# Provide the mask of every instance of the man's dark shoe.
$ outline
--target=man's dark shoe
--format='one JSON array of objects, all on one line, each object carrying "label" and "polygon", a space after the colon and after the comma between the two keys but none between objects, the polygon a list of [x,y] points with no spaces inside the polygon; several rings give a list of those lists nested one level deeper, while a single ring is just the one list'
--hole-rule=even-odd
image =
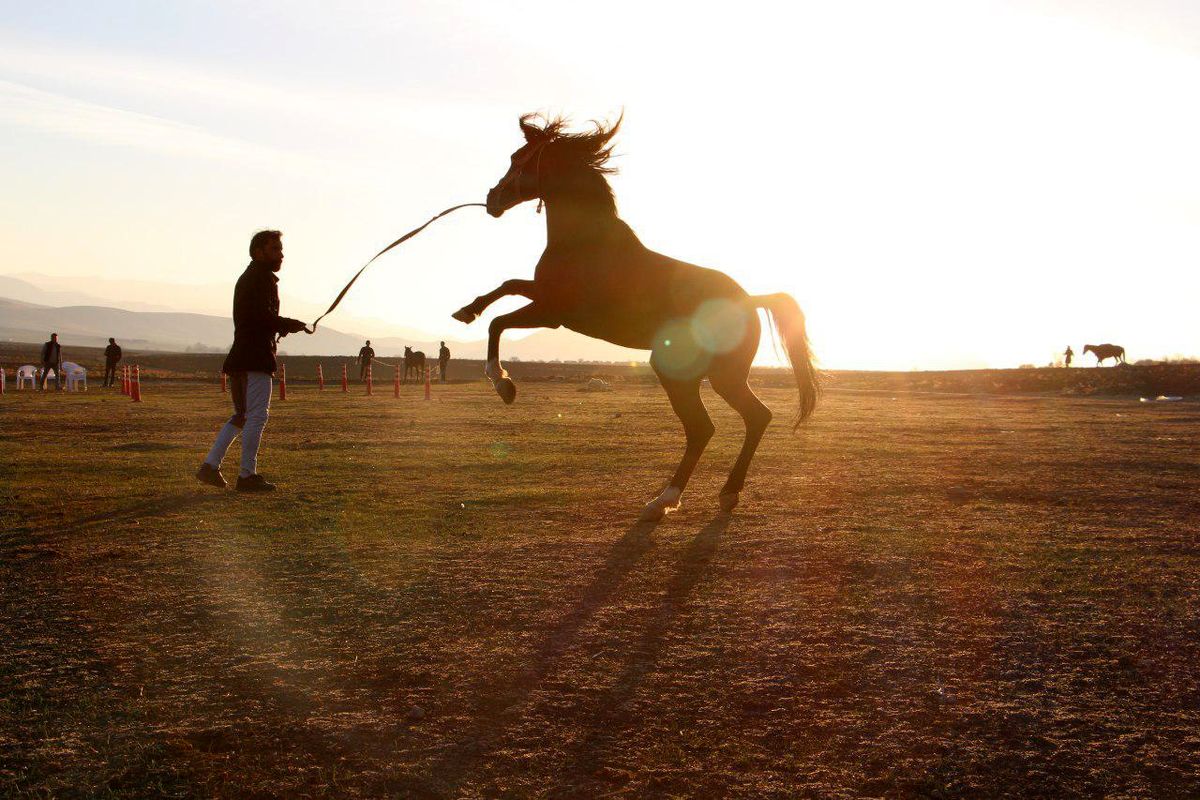
[{"label": "man's dark shoe", "polygon": [[265,492],[276,490],[276,485],[267,481],[259,474],[254,474],[246,477],[239,476],[236,483],[236,490],[244,492]]},{"label": "man's dark shoe", "polygon": [[220,488],[226,488],[227,482],[221,474],[218,468],[212,466],[205,461],[198,470],[196,474],[196,478],[203,483],[211,485]]}]

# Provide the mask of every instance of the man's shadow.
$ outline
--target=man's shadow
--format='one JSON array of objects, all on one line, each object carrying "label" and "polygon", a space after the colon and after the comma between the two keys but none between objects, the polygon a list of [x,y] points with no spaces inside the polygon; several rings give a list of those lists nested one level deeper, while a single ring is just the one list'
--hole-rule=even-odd
[{"label": "man's shadow", "polygon": [[[531,666],[497,686],[483,703],[473,726],[462,734],[457,742],[427,772],[452,795],[502,743],[503,735],[535,690],[549,677],[576,639],[579,631],[607,604],[628,573],[653,544],[650,537],[658,522],[636,522],[613,546],[603,567],[583,592],[577,604],[547,634],[531,658]],[[647,674],[654,668],[664,645],[665,636],[699,582],[706,573],[731,516],[721,513],[704,526],[678,559],[673,576],[642,637],[628,648],[628,659],[620,677],[598,703],[596,716],[586,724],[589,732],[569,753],[569,759],[585,767],[588,751],[613,734],[606,723],[630,700]]]}]

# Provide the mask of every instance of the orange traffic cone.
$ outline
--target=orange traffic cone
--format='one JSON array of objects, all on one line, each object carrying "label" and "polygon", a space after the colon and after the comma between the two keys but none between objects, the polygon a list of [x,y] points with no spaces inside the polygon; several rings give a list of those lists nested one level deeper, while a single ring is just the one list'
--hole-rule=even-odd
[{"label": "orange traffic cone", "polygon": [[132,402],[141,402],[140,379],[140,369],[139,365],[133,365],[133,377],[131,386]]},{"label": "orange traffic cone", "polygon": [[281,363],[280,368],[281,372],[279,386],[279,397],[280,401],[286,401],[287,397],[286,384],[286,366]]}]

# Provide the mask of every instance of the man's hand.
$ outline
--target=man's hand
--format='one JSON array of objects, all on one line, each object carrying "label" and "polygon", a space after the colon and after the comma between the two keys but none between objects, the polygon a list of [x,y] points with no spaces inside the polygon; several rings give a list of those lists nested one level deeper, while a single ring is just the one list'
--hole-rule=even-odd
[{"label": "man's hand", "polygon": [[292,333],[303,331],[311,333],[304,322],[286,317],[280,317],[278,322],[279,332],[282,337]]}]

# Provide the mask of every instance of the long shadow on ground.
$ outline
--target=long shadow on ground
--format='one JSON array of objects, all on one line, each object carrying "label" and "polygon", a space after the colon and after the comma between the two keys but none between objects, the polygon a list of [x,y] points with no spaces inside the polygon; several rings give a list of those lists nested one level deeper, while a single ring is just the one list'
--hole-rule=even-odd
[{"label": "long shadow on ground", "polygon": [[602,764],[598,762],[606,756],[610,744],[622,738],[628,703],[632,700],[645,677],[653,672],[665,645],[667,634],[685,606],[694,589],[706,574],[731,519],[730,514],[719,514],[704,526],[677,560],[671,580],[659,605],[653,612],[642,636],[630,649],[627,662],[621,675],[595,705],[596,715],[585,725],[589,732],[572,747],[561,771],[562,775],[590,775]]},{"label": "long shadow on ground", "polygon": [[[578,602],[547,634],[535,651],[528,667],[495,683],[479,704],[479,713],[471,727],[463,731],[458,741],[429,768],[428,774],[443,787],[445,795],[452,796],[485,758],[500,746],[509,724],[519,718],[520,711],[531,695],[554,670],[576,639],[579,632],[609,601],[630,571],[651,546],[651,534],[659,523],[639,521],[614,543],[603,566],[583,592]],[[446,775],[455,776],[447,781],[438,779]]]}]

